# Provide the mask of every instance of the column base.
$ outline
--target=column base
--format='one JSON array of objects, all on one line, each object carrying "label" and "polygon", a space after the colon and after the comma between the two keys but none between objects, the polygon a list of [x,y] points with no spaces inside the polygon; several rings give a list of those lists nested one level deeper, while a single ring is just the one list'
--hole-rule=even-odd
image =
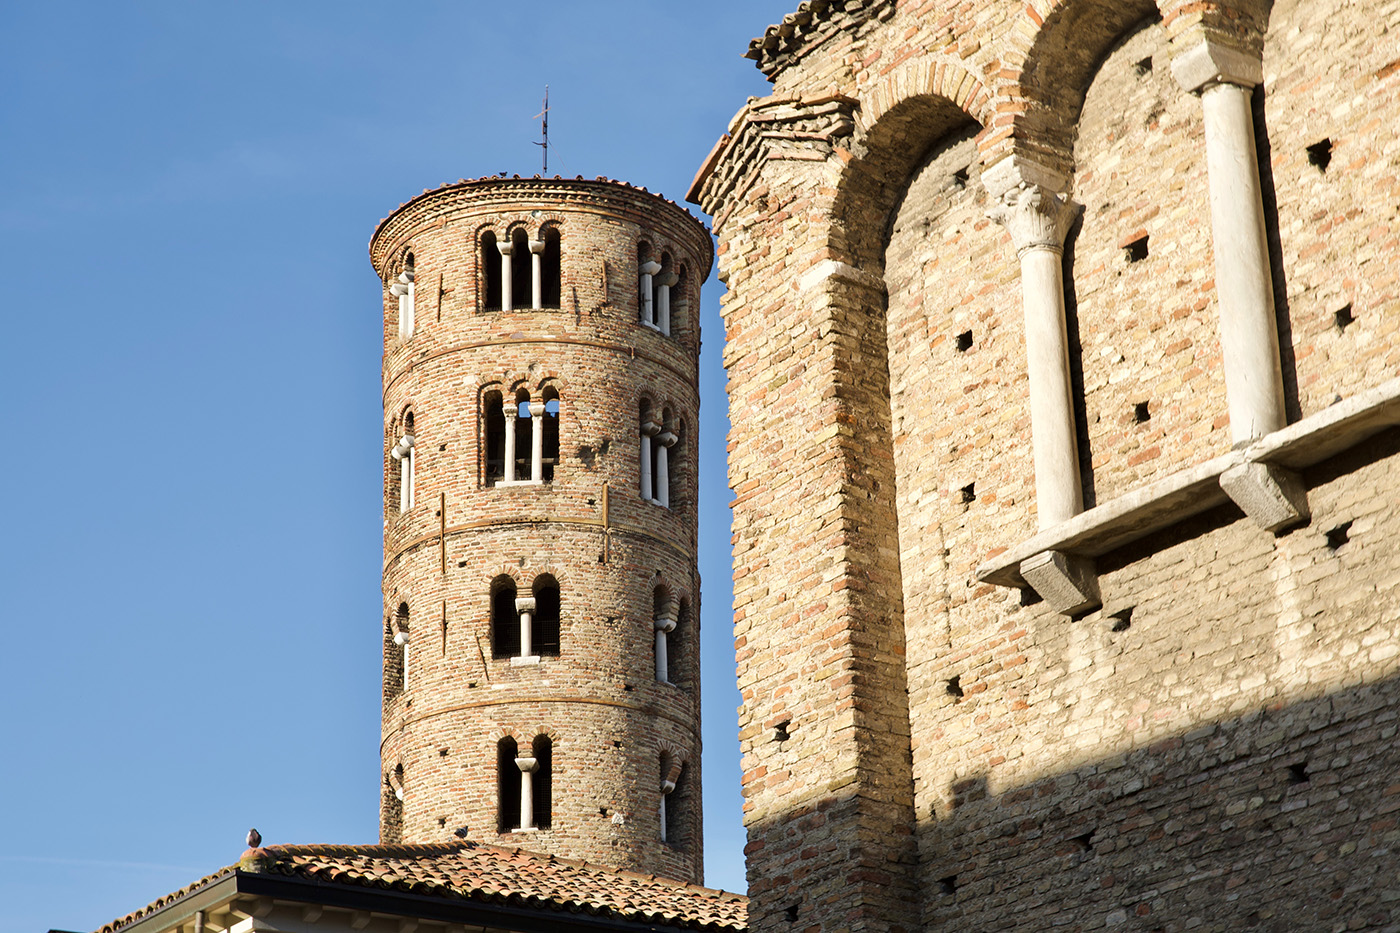
[{"label": "column base", "polygon": [[1026,559],[1020,565],[1020,574],[1044,601],[1059,613],[1066,615],[1076,615],[1097,607],[1101,602],[1094,559],[1049,549]]},{"label": "column base", "polygon": [[1252,519],[1262,528],[1271,532],[1277,532],[1309,519],[1310,515],[1305,488],[1298,474],[1280,466],[1255,461],[1240,464],[1224,471],[1220,476],[1219,483],[1224,492]]}]

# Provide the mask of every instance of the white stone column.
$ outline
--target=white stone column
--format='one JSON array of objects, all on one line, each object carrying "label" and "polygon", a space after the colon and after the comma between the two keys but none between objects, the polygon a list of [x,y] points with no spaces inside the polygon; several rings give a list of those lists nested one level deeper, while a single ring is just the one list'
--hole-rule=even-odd
[{"label": "white stone column", "polygon": [[[1276,314],[1251,102],[1253,87],[1262,81],[1262,60],[1256,55],[1206,40],[1177,56],[1171,68],[1184,90],[1199,94],[1202,102],[1220,335],[1232,440],[1237,448],[1287,425]],[[1255,463],[1235,466],[1221,474],[1220,487],[1262,527],[1274,532],[1307,519],[1309,512],[1304,484],[1296,473],[1278,466]]]},{"label": "white stone column", "polygon": [[520,818],[521,823],[520,830],[530,830],[535,829],[533,815],[533,774],[538,770],[539,764],[537,759],[533,757],[516,757],[515,762],[521,773],[520,804],[521,813]]},{"label": "white stone column", "polygon": [[1079,207],[1046,187],[1019,181],[1000,194],[999,203],[988,213],[1009,230],[1020,261],[1039,528],[1047,529],[1083,511],[1065,311],[1062,260],[1064,239]]},{"label": "white stone column", "polygon": [[655,327],[656,323],[653,302],[653,276],[661,270],[661,264],[655,261],[650,260],[641,264],[640,269],[641,275],[640,279],[641,319],[643,323]]},{"label": "white stone column", "polygon": [[660,287],[658,294],[658,325],[661,332],[669,336],[671,332],[671,291],[680,279],[676,272],[668,272],[656,278],[657,283]]},{"label": "white stone column", "polygon": [[1262,81],[1262,62],[1257,56],[1206,41],[1179,55],[1173,62],[1173,74],[1186,91],[1200,94],[1203,111],[1213,242],[1221,338],[1232,438],[1238,445],[1286,426],[1286,417],[1267,234],[1257,156],[1251,102],[1253,87]]},{"label": "white stone column", "polygon": [[529,403],[532,426],[531,453],[531,480],[538,483],[543,481],[543,466],[542,461],[544,425],[544,419],[546,404],[541,401],[533,401]]},{"label": "white stone column", "polygon": [[545,241],[536,239],[530,239],[527,244],[531,254],[532,282],[532,308],[538,310],[542,308],[542,259],[541,255],[545,247]]},{"label": "white stone column", "polygon": [[[983,172],[983,181],[995,205],[988,215],[1008,229],[1020,262],[1031,417],[1033,454],[1039,529],[1046,530],[1082,512],[1083,503],[1065,311],[1062,260],[1064,241],[1080,207],[1057,193],[1067,180],[1059,173],[1012,156]],[[1097,581],[1091,560],[1057,552],[1045,552],[1022,563],[1022,575],[1050,605],[1069,615],[1099,604]]]},{"label": "white stone column", "polygon": [[407,512],[413,506],[413,484],[414,480],[413,459],[414,439],[413,435],[404,435],[391,450],[391,457],[400,464],[400,512]]},{"label": "white stone column", "polygon": [[510,401],[503,404],[504,423],[503,483],[513,483],[516,479],[516,460],[517,424],[519,415],[518,402]]},{"label": "white stone column", "polygon": [[394,643],[401,648],[402,670],[402,686],[404,691],[407,692],[409,685],[409,647],[410,637],[408,631],[400,631],[395,633],[394,638]]},{"label": "white stone column", "polygon": [[414,334],[414,284],[415,272],[406,269],[397,278],[389,290],[398,298],[398,332],[400,339],[408,339]]},{"label": "white stone column", "polygon": [[644,500],[651,501],[653,497],[652,452],[653,437],[659,433],[660,426],[648,420],[641,427],[640,449],[641,453],[641,495]]},{"label": "white stone column", "polygon": [[512,279],[512,266],[513,242],[507,237],[496,242],[501,255],[501,311],[509,311],[513,310],[512,301],[513,284]]},{"label": "white stone column", "polygon": [[677,627],[678,606],[674,600],[669,600],[663,608],[661,615],[654,621],[655,633],[655,655],[656,681],[669,684],[668,670],[669,666],[668,651],[668,635]]},{"label": "white stone column", "polygon": [[515,602],[520,622],[520,641],[521,647],[519,657],[524,658],[534,657],[532,639],[532,617],[536,609],[536,601],[534,596],[527,597],[518,597]]},{"label": "white stone column", "polygon": [[656,460],[655,493],[653,501],[662,506],[669,508],[669,450],[678,440],[677,434],[664,430],[655,438],[658,445]]}]

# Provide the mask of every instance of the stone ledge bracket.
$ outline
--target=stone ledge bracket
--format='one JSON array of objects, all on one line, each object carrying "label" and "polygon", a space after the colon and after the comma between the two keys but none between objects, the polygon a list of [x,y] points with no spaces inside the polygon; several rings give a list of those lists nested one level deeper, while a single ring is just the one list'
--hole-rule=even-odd
[{"label": "stone ledge bracket", "polygon": [[1102,605],[1094,559],[1054,550],[1047,550],[1026,559],[1020,565],[1020,574],[1025,580],[1048,605],[1064,615],[1076,615]]},{"label": "stone ledge bracket", "polygon": [[1310,519],[1306,490],[1299,474],[1275,464],[1253,461],[1239,464],[1225,470],[1218,479],[1222,490],[1252,519],[1263,529],[1275,533]]}]

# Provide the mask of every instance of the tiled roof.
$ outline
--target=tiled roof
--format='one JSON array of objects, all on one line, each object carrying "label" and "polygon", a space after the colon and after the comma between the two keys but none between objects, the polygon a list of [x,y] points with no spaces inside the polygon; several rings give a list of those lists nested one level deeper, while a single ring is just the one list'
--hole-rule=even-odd
[{"label": "tiled roof", "polygon": [[[641,923],[655,923],[698,930],[745,931],[747,897],[640,873],[614,871],[584,862],[508,848],[466,842],[423,845],[328,845],[270,846],[245,853],[238,869],[328,883],[403,891],[417,894],[552,911],[588,914]],[[180,898],[235,871],[230,867],[104,927],[98,933],[114,933]]]},{"label": "tiled roof", "polygon": [[194,893],[234,873],[237,866],[229,866],[218,871],[158,899],[142,908],[102,926],[97,933],[111,933],[143,919],[174,903],[187,895]]}]

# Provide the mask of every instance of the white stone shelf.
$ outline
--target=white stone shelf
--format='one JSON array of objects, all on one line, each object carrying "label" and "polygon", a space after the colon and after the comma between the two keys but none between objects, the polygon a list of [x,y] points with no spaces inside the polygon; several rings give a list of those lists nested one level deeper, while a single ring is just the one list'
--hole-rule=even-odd
[{"label": "white stone shelf", "polygon": [[1400,378],[1395,378],[1275,431],[1240,449],[1170,475],[1072,517],[1008,549],[980,565],[975,572],[977,580],[1011,588],[1028,586],[1019,569],[1022,562],[1048,550],[1095,558],[1230,501],[1220,485],[1221,474],[1235,466],[1255,462],[1298,470],[1326,460],[1389,428],[1400,425]]}]

